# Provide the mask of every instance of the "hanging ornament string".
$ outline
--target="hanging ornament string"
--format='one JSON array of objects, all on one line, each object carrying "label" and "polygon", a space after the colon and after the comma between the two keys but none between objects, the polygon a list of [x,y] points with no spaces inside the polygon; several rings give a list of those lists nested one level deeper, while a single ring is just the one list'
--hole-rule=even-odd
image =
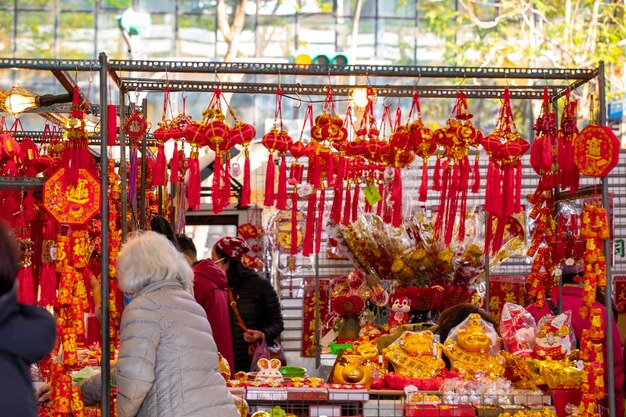
[{"label": "hanging ornament string", "polygon": [[334,193],[333,202],[331,207],[330,218],[335,224],[339,224],[341,217],[344,181],[346,174],[349,159],[345,156],[348,145],[347,136],[348,129],[354,130],[352,116],[352,107],[348,105],[343,123],[343,128],[346,133],[346,137],[342,140],[333,142],[333,146],[338,151],[337,156],[337,167],[334,184]]},{"label": "hanging ornament string", "polygon": [[[510,101],[510,93],[507,87],[504,92],[499,117],[493,132],[482,140],[482,145],[489,156],[489,161],[485,202],[485,210],[488,214],[487,229],[485,248],[495,254],[501,248],[505,230],[509,217],[522,210],[521,204],[522,170],[521,157],[529,150],[530,146],[518,133],[513,114]],[[494,218],[497,222],[496,231],[492,239],[492,226]]]},{"label": "hanging ornament string", "polygon": [[548,190],[553,189],[559,185],[559,178],[556,165],[557,158],[555,150],[557,131],[556,116],[552,111],[552,107],[549,98],[549,92],[547,87],[544,88],[541,112],[536,121],[534,127],[536,134],[535,139],[531,147],[530,156],[530,163],[536,173],[540,175],[539,188],[542,190]]},{"label": "hanging ornament string", "polygon": [[569,188],[570,193],[574,193],[579,189],[580,175],[580,171],[574,161],[574,157],[573,140],[579,133],[576,120],[578,101],[571,98],[571,90],[567,87],[565,95],[565,102],[561,119],[560,128],[557,133],[558,145],[558,164],[562,189]]},{"label": "hanging ornament string", "polygon": [[171,137],[172,121],[166,119],[167,110],[170,94],[170,89],[168,85],[165,86],[164,91],[163,107],[161,120],[158,124],[158,128],[152,133],[157,141],[157,154],[152,176],[152,186],[163,186],[167,183],[165,182],[167,166],[164,149],[164,145]]}]

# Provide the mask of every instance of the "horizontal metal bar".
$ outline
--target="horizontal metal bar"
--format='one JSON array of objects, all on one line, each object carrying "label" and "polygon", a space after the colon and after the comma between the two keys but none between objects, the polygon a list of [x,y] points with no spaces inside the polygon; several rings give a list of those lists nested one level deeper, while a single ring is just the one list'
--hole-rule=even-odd
[{"label": "horizontal metal bar", "polygon": [[[136,79],[123,81],[123,89],[127,91],[162,91],[168,85],[171,92],[182,91],[212,92],[219,88],[224,92],[231,93],[260,94],[275,94],[279,84],[275,83],[225,83],[214,81],[195,81]],[[501,98],[502,93],[507,86],[424,86],[372,85],[378,95],[388,97],[410,97],[417,92],[422,97],[443,97],[453,98],[460,92],[464,92],[468,98]],[[311,95],[326,95],[328,86],[319,84],[280,84],[283,94]],[[542,99],[544,86],[509,86],[510,92],[512,98]],[[332,85],[334,96],[349,96],[354,90],[354,85]],[[554,95],[565,86],[550,86],[550,95]]]},{"label": "horizontal metal bar", "polygon": [[21,176],[17,177],[0,177],[0,190],[18,190],[35,189],[43,187],[44,183],[46,179],[42,177],[32,177]]},{"label": "horizontal metal bar", "polygon": [[345,66],[329,65],[303,65],[292,63],[214,62],[192,61],[140,60],[109,60],[110,71],[177,72],[211,73],[266,74],[320,75],[325,76],[347,76],[351,75],[372,76],[447,78],[453,77],[462,78],[494,78],[551,79],[572,80],[576,79],[589,80],[598,74],[597,68],[506,68],[484,67],[426,66],[386,65],[349,65]]},{"label": "horizontal metal bar", "polygon": [[75,60],[53,59],[34,59],[12,58],[0,58],[0,69],[22,69],[45,70],[85,71],[92,71],[99,70],[100,66],[99,62],[96,60]]}]

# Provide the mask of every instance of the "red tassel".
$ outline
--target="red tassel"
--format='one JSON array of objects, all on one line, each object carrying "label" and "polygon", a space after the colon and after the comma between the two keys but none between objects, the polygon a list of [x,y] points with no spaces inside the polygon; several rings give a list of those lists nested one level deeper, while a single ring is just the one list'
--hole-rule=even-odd
[{"label": "red tassel", "polygon": [[473,170],[473,182],[471,192],[475,194],[479,192],[480,188],[481,179],[480,176],[479,155],[480,154],[477,154],[475,160]]},{"label": "red tassel", "polygon": [[350,223],[351,209],[351,195],[350,190],[351,186],[349,182],[345,190],[344,204],[343,211],[343,215],[342,224],[347,227]]},{"label": "red tassel", "polygon": [[273,154],[271,151],[269,154],[266,170],[265,194],[264,199],[264,206],[270,207],[274,205],[275,196],[274,192],[275,172],[275,167],[273,159]]},{"label": "red tassel", "polygon": [[440,157],[437,157],[436,163],[434,168],[433,179],[433,190],[436,191],[442,191],[441,176],[441,164]]},{"label": "red tassel", "polygon": [[298,218],[297,220],[298,210],[298,194],[295,186],[291,196],[291,212],[291,239],[290,254],[295,256],[298,252],[298,230],[297,226]]},{"label": "red tassel", "polygon": [[448,202],[447,197],[448,189],[447,182],[448,184],[449,170],[444,168],[442,181],[444,185],[441,190],[437,212],[437,217],[435,221],[434,236],[437,238],[441,237],[443,229],[444,220],[446,213],[446,207]]},{"label": "red tassel", "polygon": [[164,149],[164,145],[160,142],[157,146],[157,155],[152,177],[152,186],[165,186],[166,166],[166,161]]},{"label": "red tassel", "polygon": [[34,289],[34,282],[32,274],[32,270],[30,266],[26,267],[22,267],[19,271],[17,276],[18,286],[18,292],[17,297],[18,303],[25,304],[35,304],[36,302],[35,294]]},{"label": "red tassel", "polygon": [[[460,189],[460,164],[456,163],[452,170],[452,179],[450,183],[449,197],[448,206],[446,214],[446,221],[444,235],[444,242],[448,247],[452,240],[457,211],[458,200],[458,196]],[[442,187],[446,187],[446,185],[442,183]]]},{"label": "red tassel", "polygon": [[241,196],[241,200],[240,204],[241,208],[246,208],[250,204],[251,192],[251,184],[250,186],[251,176],[250,166],[249,151],[247,147],[244,150],[245,159],[244,160],[244,172],[242,189]]},{"label": "red tassel", "polygon": [[221,187],[220,210],[222,210],[230,205],[231,177],[230,171],[231,167],[230,154],[229,150],[225,155],[226,160],[223,169],[222,167],[221,183]]},{"label": "red tassel", "polygon": [[492,188],[493,192],[491,197],[492,201],[492,205],[491,206],[492,210],[492,214],[496,217],[501,217],[502,209],[502,192],[501,179],[502,175],[500,167],[494,163],[492,174]]},{"label": "red tassel", "polygon": [[514,186],[515,184],[513,168],[512,164],[505,164],[503,171],[502,186],[503,199],[502,204],[502,210],[500,218],[506,218],[514,213],[514,208],[515,204],[514,200],[515,194]]},{"label": "red tassel", "polygon": [[108,120],[107,135],[107,142],[108,146],[115,146],[117,141],[117,106],[110,104],[107,107]]},{"label": "red tassel", "polygon": [[402,183],[401,172],[400,168],[396,167],[395,172],[391,193],[391,201],[393,202],[392,211],[392,217],[391,224],[395,227],[399,227],[402,223]]},{"label": "red tassel", "polygon": [[377,206],[376,215],[381,216],[385,199],[385,192],[384,194],[385,189],[383,184],[379,184],[378,190],[381,197],[383,197],[379,201]]},{"label": "red tassel", "polygon": [[428,163],[426,159],[424,159],[424,162],[422,168],[422,172],[421,185],[420,185],[418,201],[422,202],[426,202],[427,200],[428,182]]},{"label": "red tassel", "polygon": [[170,164],[170,182],[173,184],[177,184],[179,179],[179,171],[180,157],[178,149],[178,142],[176,141],[174,146],[174,150]]},{"label": "red tassel", "polygon": [[213,175],[211,191],[212,207],[213,213],[217,214],[222,211],[222,206],[221,202],[222,196],[222,169],[221,154],[218,152],[216,152],[213,168],[214,168]]},{"label": "red tassel", "polygon": [[340,157],[338,163],[337,173],[336,173],[334,185],[335,188],[343,188],[343,182],[347,168],[348,159],[344,157]]},{"label": "red tassel", "polygon": [[485,236],[485,251],[488,251],[492,244],[493,230],[492,231],[493,225],[493,219],[494,217],[489,213],[487,213],[487,222]]},{"label": "red tassel", "polygon": [[335,162],[335,158],[333,153],[329,153],[327,154],[326,155],[326,162],[325,166],[326,178],[327,185],[328,187],[332,187],[334,183],[335,173],[335,168],[334,164]]},{"label": "red tassel", "polygon": [[339,224],[341,221],[342,206],[343,198],[343,185],[339,186],[336,186],[334,190],[333,202],[332,203],[330,215],[330,220],[336,224]]},{"label": "red tassel", "polygon": [[39,281],[40,291],[38,304],[41,306],[56,306],[56,296],[57,278],[56,273],[54,267],[52,263],[47,262],[43,264]]},{"label": "red tassel", "polygon": [[518,213],[522,211],[521,202],[522,177],[522,165],[521,160],[518,160],[516,167],[515,191],[515,198],[514,213]]},{"label": "red tassel", "polygon": [[361,190],[359,184],[355,184],[355,189],[353,195],[352,205],[351,210],[352,212],[351,221],[354,222],[357,220],[358,212],[358,206],[360,191]]},{"label": "red tassel", "polygon": [[[199,162],[197,157],[190,157],[188,161],[189,176],[188,185],[186,192],[189,208],[192,210],[198,210],[200,207],[200,194],[201,190],[200,181],[200,177]],[[213,190],[212,191],[212,195],[214,195]]]},{"label": "red tassel", "polygon": [[311,183],[316,190],[321,188],[321,163],[319,154],[315,154],[312,158],[313,158],[313,170],[312,170],[309,182]]},{"label": "red tassel", "polygon": [[276,208],[280,210],[286,210],[287,190],[287,173],[285,153],[282,156],[279,170],[278,189],[276,200]]},{"label": "red tassel", "polygon": [[310,256],[313,252],[313,248],[315,233],[315,221],[316,199],[316,190],[313,190],[308,197],[307,211],[306,218],[306,225],[302,251],[303,256]]},{"label": "red tassel", "polygon": [[461,197],[460,195],[461,203],[459,217],[459,224],[458,241],[461,242],[465,239],[465,225],[466,221],[467,201],[467,196],[469,185],[470,166],[469,162],[467,158],[462,160],[461,171],[461,182],[460,186],[461,192]]},{"label": "red tassel", "polygon": [[320,196],[318,200],[318,208],[316,232],[315,251],[316,254],[320,252],[321,246],[321,238],[323,226],[323,219],[325,204],[325,189],[323,186],[320,191]]}]

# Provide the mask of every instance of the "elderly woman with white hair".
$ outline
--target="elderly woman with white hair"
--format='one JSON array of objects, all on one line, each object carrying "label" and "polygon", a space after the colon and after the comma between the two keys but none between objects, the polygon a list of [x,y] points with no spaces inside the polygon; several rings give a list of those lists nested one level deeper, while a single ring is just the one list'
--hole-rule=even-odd
[{"label": "elderly woman with white hair", "polygon": [[183,257],[165,237],[154,232],[148,231],[134,237],[123,246],[117,261],[119,288],[133,298],[123,311],[120,336],[121,342],[116,374],[117,394],[117,409],[119,417],[148,416],[179,417],[237,417],[239,413],[219,371],[217,349],[206,314],[190,292],[193,284],[193,272]]}]

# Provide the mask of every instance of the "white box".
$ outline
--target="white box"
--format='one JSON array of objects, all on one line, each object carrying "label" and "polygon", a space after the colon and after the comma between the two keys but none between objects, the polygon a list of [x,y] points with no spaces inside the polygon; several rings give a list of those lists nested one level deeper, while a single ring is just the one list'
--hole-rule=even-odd
[{"label": "white box", "polygon": [[276,388],[254,387],[247,387],[246,394],[246,400],[256,400],[279,401],[287,401],[288,397],[287,391],[283,388]]},{"label": "white box", "polygon": [[338,389],[328,388],[329,397],[329,401],[365,401],[369,400],[369,392],[365,389]]},{"label": "white box", "polygon": [[342,415],[341,410],[341,406],[337,405],[309,405],[309,417],[318,417],[322,416],[331,417],[341,417]]}]

